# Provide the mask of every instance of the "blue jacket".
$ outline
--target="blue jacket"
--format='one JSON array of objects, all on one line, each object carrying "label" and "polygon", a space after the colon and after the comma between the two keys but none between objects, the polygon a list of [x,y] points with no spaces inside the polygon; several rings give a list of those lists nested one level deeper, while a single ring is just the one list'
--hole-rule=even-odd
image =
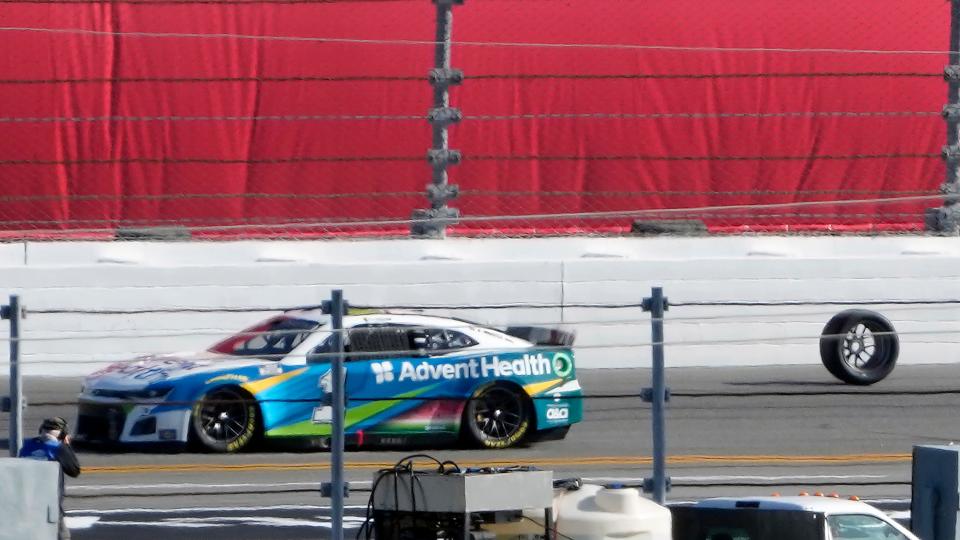
[{"label": "blue jacket", "polygon": [[37,437],[25,441],[18,457],[47,461],[58,461],[59,450],[62,445],[61,441]]}]

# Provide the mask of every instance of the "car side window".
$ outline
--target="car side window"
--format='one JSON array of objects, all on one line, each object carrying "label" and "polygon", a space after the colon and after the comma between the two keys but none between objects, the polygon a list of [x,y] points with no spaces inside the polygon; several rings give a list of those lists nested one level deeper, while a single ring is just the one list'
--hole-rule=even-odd
[{"label": "car side window", "polygon": [[[394,325],[390,326],[369,324],[356,325],[347,331],[347,338],[344,344],[345,361],[393,358],[397,356],[410,354],[412,350],[409,339],[403,328]],[[332,335],[306,354],[308,362],[331,360],[333,355],[334,340]]]},{"label": "car side window", "polygon": [[826,517],[831,533],[831,539],[836,540],[854,539],[863,540],[908,540],[908,538],[890,524],[877,517],[868,515],[832,515]]},{"label": "car side window", "polygon": [[[348,337],[344,348],[347,361],[356,360],[387,359],[418,354],[441,355],[461,349],[478,345],[477,341],[464,333],[454,330],[439,328],[430,328],[390,325],[362,324],[348,330]],[[333,342],[332,335],[307,354],[308,362],[331,356]]]},{"label": "car side window", "polygon": [[430,355],[441,355],[456,351],[456,350],[476,345],[478,343],[474,339],[461,332],[453,330],[440,328],[415,328],[410,330],[411,338],[411,342],[414,348]]},{"label": "car side window", "polygon": [[348,330],[348,341],[346,347],[348,353],[348,359],[353,360],[385,359],[413,354],[414,349],[407,329],[393,325],[388,326],[358,326]]},{"label": "car side window", "polygon": [[447,348],[452,349],[458,349],[470,347],[477,345],[478,342],[464,333],[448,329],[445,332],[448,341]]}]

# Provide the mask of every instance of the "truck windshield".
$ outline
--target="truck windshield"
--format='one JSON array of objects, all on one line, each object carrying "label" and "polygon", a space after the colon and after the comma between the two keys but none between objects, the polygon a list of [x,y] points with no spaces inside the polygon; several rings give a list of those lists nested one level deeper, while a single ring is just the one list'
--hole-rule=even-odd
[{"label": "truck windshield", "polygon": [[830,527],[832,540],[854,539],[863,540],[908,540],[908,538],[890,524],[874,516],[849,514],[851,515],[832,515],[827,517],[827,522]]},{"label": "truck windshield", "polygon": [[808,512],[781,510],[699,508],[692,506],[671,507],[675,540],[763,540],[767,539],[790,540],[823,540],[825,531],[823,514]]},{"label": "truck windshield", "polygon": [[255,356],[278,361],[291,352],[307,338],[314,330],[320,326],[319,322],[287,317],[278,317],[254,326],[232,336],[208,349],[212,352],[237,356]]}]

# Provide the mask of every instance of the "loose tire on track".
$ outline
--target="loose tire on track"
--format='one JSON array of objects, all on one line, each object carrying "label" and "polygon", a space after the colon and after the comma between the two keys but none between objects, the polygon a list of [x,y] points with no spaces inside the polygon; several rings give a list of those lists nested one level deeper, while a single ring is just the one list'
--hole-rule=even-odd
[{"label": "loose tire on track", "polygon": [[212,390],[194,405],[191,418],[192,436],[206,449],[214,452],[225,453],[238,452],[250,446],[256,437],[259,425],[259,410],[256,402],[237,388],[225,387]]},{"label": "loose tire on track", "polygon": [[480,389],[466,405],[464,413],[464,432],[468,439],[477,445],[486,448],[508,448],[517,444],[525,439],[533,429],[532,408],[526,395],[519,389],[509,385],[493,383]]},{"label": "loose tire on track", "polygon": [[882,380],[893,371],[899,354],[899,339],[891,322],[879,313],[861,309],[842,311],[829,320],[822,332],[820,340],[820,353],[823,364],[832,375],[849,384],[862,385],[870,385]]}]

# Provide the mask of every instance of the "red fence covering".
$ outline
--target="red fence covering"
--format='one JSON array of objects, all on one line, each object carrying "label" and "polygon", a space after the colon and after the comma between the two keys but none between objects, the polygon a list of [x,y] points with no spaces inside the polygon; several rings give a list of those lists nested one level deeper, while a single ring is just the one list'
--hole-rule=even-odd
[{"label": "red fence covering", "polygon": [[[666,216],[703,219],[713,230],[909,230],[922,228],[923,209],[940,205],[934,197],[945,173],[940,154],[945,128],[939,113],[947,94],[942,72],[948,46],[949,3],[940,1],[861,0],[838,2],[564,0],[470,0],[454,9],[453,65],[468,77],[451,98],[467,118],[451,130],[451,146],[463,151],[464,161],[449,173],[463,193],[451,203],[466,219],[453,233],[623,232],[641,210],[686,209]],[[210,234],[244,235],[379,234],[407,231],[412,210],[429,206],[423,193],[431,173],[424,156],[432,138],[425,117],[433,94],[425,76],[433,65],[435,7],[430,1],[304,2],[180,2],[172,0],[42,2],[0,2],[0,122],[0,227],[12,236],[110,230],[120,226],[186,225]],[[896,200],[839,205],[823,201],[892,199]],[[364,225],[336,225],[348,219]]]}]

